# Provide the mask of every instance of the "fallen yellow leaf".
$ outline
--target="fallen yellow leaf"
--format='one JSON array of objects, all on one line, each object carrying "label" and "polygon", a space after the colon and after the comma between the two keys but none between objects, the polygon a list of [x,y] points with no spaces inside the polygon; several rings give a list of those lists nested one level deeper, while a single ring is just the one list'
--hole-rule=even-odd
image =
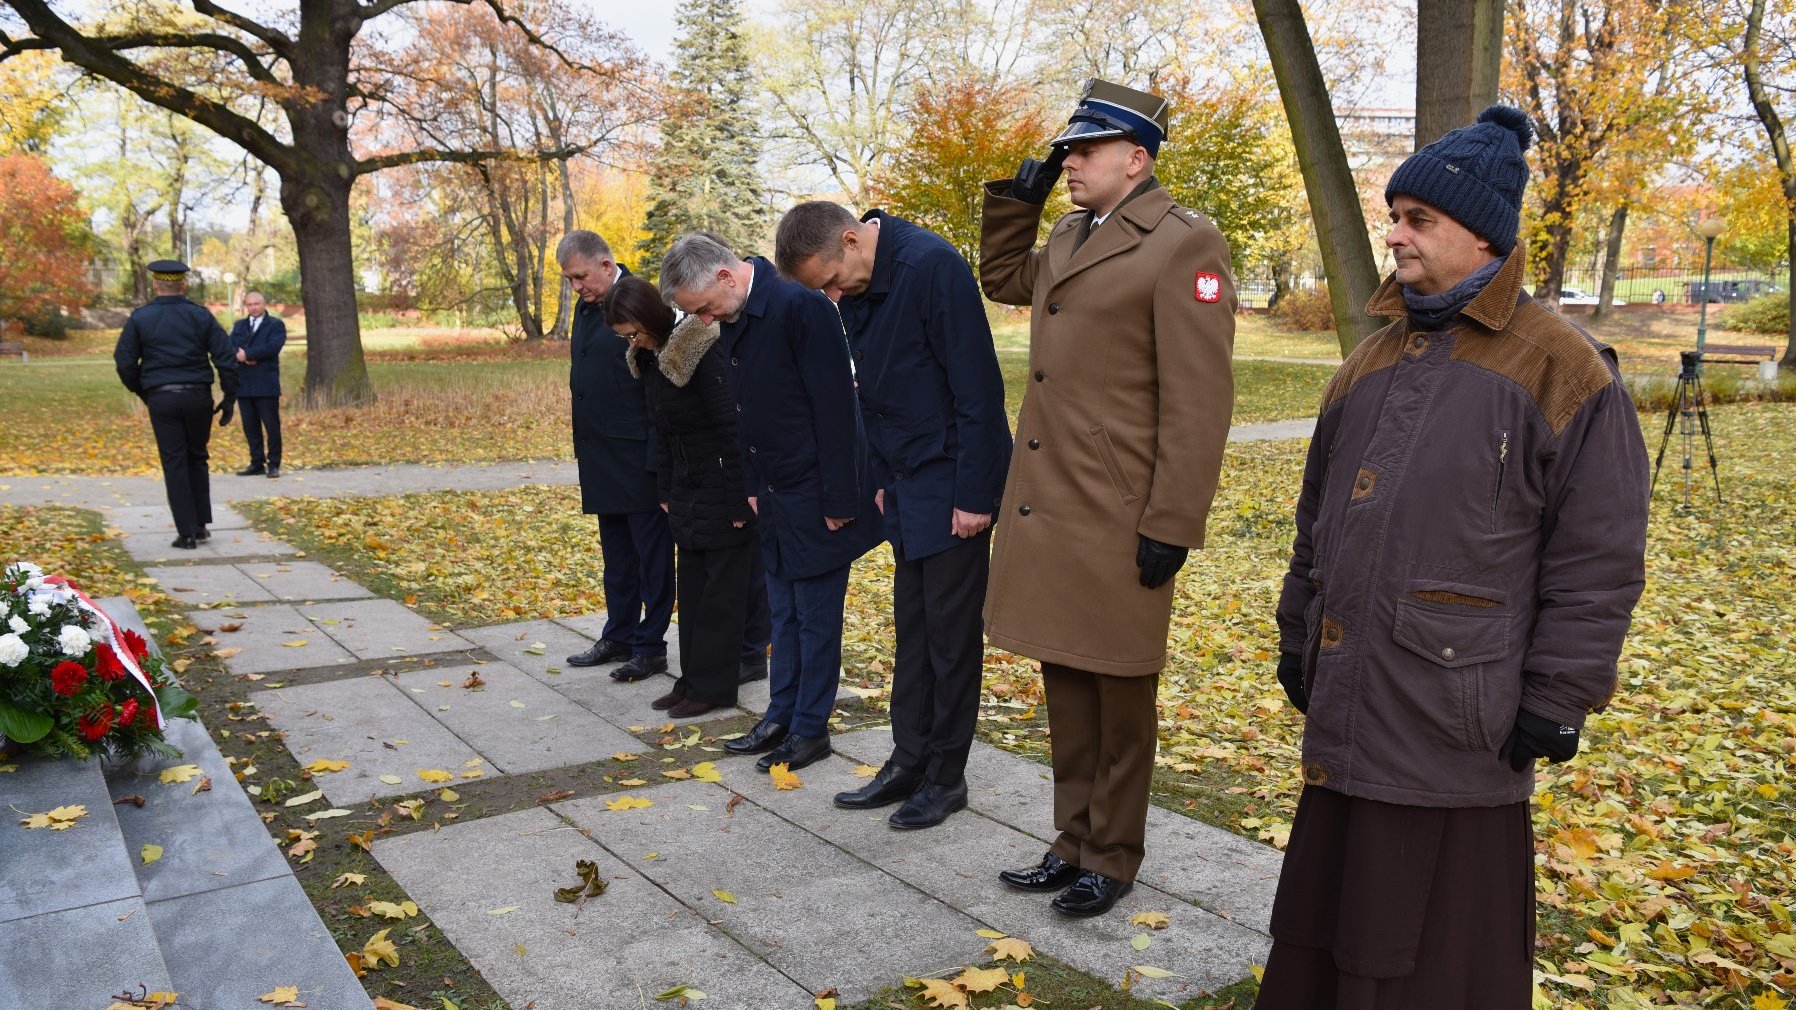
[{"label": "fallen yellow leaf", "polygon": [[737,900],[733,893],[727,890],[714,889],[712,892],[714,896],[725,903],[736,904]]},{"label": "fallen yellow leaf", "polygon": [[283,647],[292,648],[305,647],[308,643],[308,639],[303,638],[293,640],[281,643]]},{"label": "fallen yellow leaf", "polygon": [[419,1008],[391,1000],[384,997],[374,997],[372,1006],[372,1010],[419,1010]]},{"label": "fallen yellow leaf", "polygon": [[418,769],[417,774],[422,781],[433,783],[440,783],[452,781],[454,777],[452,773],[441,769]]},{"label": "fallen yellow leaf", "polygon": [[369,903],[368,908],[374,914],[393,919],[402,919],[418,915],[418,908],[414,902],[407,900],[399,903],[387,901],[373,901]]},{"label": "fallen yellow leaf", "polygon": [[28,814],[20,823],[28,829],[43,828],[59,831],[72,827],[77,819],[88,814],[84,805],[60,806],[48,812]]},{"label": "fallen yellow leaf", "polygon": [[305,766],[304,770],[316,774],[337,772],[350,768],[350,761],[321,758]]},{"label": "fallen yellow leaf", "polygon": [[214,650],[213,656],[220,659],[227,659],[239,654],[244,650],[240,647],[227,647]]},{"label": "fallen yellow leaf", "polygon": [[953,1008],[953,1010],[965,1010],[970,1006],[966,992],[947,980],[930,978],[919,980],[923,996],[930,1001],[933,1006],[939,1008]]},{"label": "fallen yellow leaf", "polygon": [[692,777],[699,781],[714,783],[722,783],[722,775],[713,762],[705,761],[694,765],[691,770]]},{"label": "fallen yellow leaf", "polygon": [[836,1010],[837,1002],[836,997],[818,997],[814,999],[816,1010]]},{"label": "fallen yellow leaf", "polygon": [[1009,959],[1019,962],[1031,959],[1034,955],[1033,947],[1026,941],[1012,937],[1004,937],[992,941],[987,949],[992,955],[993,961]]},{"label": "fallen yellow leaf", "polygon": [[160,781],[165,784],[184,783],[202,774],[202,769],[196,764],[183,764],[163,769],[159,776]]},{"label": "fallen yellow leaf", "polygon": [[621,786],[630,787],[638,787],[647,785],[647,780],[640,778],[619,779],[617,784]]},{"label": "fallen yellow leaf", "polygon": [[460,800],[460,794],[452,789],[446,787],[438,792],[438,798],[445,802],[454,802]]},{"label": "fallen yellow leaf", "polygon": [[331,886],[333,889],[348,886],[358,886],[364,884],[366,879],[364,874],[346,872],[339,875]]},{"label": "fallen yellow leaf", "polygon": [[1130,920],[1131,925],[1138,925],[1147,927],[1154,930],[1161,930],[1167,928],[1169,924],[1168,916],[1164,913],[1156,911],[1148,911],[1135,914]]},{"label": "fallen yellow leaf", "polygon": [[398,967],[400,959],[395,944],[388,937],[389,927],[381,930],[371,936],[365,943],[362,951],[366,968],[378,968],[383,960],[391,967]]},{"label": "fallen yellow leaf", "polygon": [[788,791],[797,789],[802,787],[802,781],[797,775],[791,772],[787,763],[783,762],[772,765],[770,775],[775,788],[781,791]]},{"label": "fallen yellow leaf", "polygon": [[866,764],[857,764],[853,770],[853,774],[862,778],[873,778],[880,772],[878,767]]},{"label": "fallen yellow leaf", "polygon": [[160,859],[164,851],[162,846],[150,843],[141,846],[140,854],[142,865],[148,865]]},{"label": "fallen yellow leaf", "polygon": [[645,797],[635,797],[624,795],[614,800],[606,800],[605,804],[609,810],[619,811],[635,809],[645,809],[653,806],[653,801]]},{"label": "fallen yellow leaf", "polygon": [[393,774],[382,774],[378,776],[379,781],[391,785],[397,785],[403,783],[401,777]]},{"label": "fallen yellow leaf", "polygon": [[1009,973],[1003,968],[994,967],[992,968],[968,968],[951,982],[970,993],[981,993],[988,992],[1009,981]]},{"label": "fallen yellow leaf", "polygon": [[282,1006],[298,1002],[298,988],[294,986],[282,986],[275,989],[258,997],[259,1001]]}]

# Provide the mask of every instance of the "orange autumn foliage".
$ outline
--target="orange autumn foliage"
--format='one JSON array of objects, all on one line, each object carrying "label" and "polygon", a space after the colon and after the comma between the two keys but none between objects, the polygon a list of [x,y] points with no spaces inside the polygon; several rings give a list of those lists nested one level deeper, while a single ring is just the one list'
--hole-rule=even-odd
[{"label": "orange autumn foliage", "polygon": [[86,271],[91,241],[87,218],[71,185],[55,177],[43,159],[32,155],[16,154],[0,157],[0,248],[6,251],[0,258],[0,321],[36,318],[61,306],[79,305],[92,294]]}]

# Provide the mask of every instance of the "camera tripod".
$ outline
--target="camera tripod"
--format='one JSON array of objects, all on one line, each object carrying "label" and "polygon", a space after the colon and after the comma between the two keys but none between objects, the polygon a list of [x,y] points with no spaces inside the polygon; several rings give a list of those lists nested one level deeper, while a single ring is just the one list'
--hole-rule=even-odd
[{"label": "camera tripod", "polygon": [[1717,464],[1700,370],[1702,351],[1683,351],[1674,399],[1669,411],[1654,467],[1652,485],[1654,490],[1667,446],[1675,427],[1681,434],[1684,506],[1691,506],[1691,489],[1693,481],[1694,436],[1699,428],[1706,447],[1708,462],[1714,482],[1717,504],[1722,503]]}]

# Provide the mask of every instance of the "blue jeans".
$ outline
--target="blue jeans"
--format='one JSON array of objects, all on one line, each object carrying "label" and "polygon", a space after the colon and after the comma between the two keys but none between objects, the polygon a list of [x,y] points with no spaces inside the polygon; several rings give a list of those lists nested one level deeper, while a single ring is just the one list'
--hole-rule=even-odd
[{"label": "blue jeans", "polygon": [[765,719],[788,727],[793,734],[808,737],[826,736],[840,677],[843,615],[850,565],[814,577],[788,580],[768,572],[766,582],[772,621],[772,653],[769,670],[771,699]]}]

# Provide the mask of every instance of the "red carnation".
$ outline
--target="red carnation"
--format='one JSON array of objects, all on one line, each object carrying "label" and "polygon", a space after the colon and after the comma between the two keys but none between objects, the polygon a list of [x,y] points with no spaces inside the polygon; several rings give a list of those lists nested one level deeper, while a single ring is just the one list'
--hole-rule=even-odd
[{"label": "red carnation", "polygon": [[88,679],[88,670],[75,661],[63,661],[52,669],[52,684],[54,692],[65,697],[74,695]]},{"label": "red carnation", "polygon": [[123,677],[126,671],[123,664],[118,655],[111,646],[105,643],[97,643],[96,648],[96,655],[97,659],[95,671],[101,678],[107,681],[115,681]]},{"label": "red carnation", "polygon": [[97,741],[111,729],[114,719],[114,707],[108,703],[90,713],[81,717],[79,721],[79,727],[82,734],[88,741]]},{"label": "red carnation", "polygon": [[121,707],[118,724],[122,728],[133,724],[139,711],[139,702],[133,698],[127,700]]},{"label": "red carnation", "polygon": [[144,637],[134,630],[126,629],[122,634],[127,647],[135,658],[140,661],[149,655],[150,647]]}]

